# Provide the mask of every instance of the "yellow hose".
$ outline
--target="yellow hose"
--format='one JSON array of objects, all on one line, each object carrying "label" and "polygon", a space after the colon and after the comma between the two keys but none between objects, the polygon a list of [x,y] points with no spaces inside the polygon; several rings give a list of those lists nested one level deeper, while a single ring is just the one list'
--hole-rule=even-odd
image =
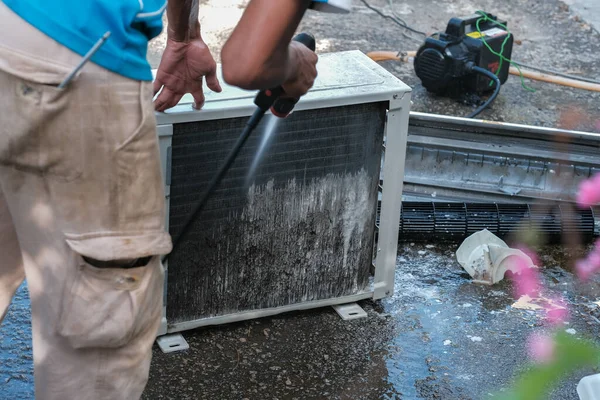
[{"label": "yellow hose", "polygon": [[367,56],[376,61],[397,60],[405,62],[409,62],[409,58],[416,56],[416,51],[401,52],[379,51],[367,52]]},{"label": "yellow hose", "polygon": [[[580,81],[534,71],[529,71],[521,68],[522,75],[526,78],[539,81],[556,84],[564,86],[592,91],[600,92],[600,85],[589,82]],[[399,52],[387,51],[375,51],[367,53],[367,56],[376,62],[381,61],[394,60],[396,61],[409,62],[410,58],[415,57],[416,51]],[[519,70],[514,67],[509,67],[509,74],[518,76],[520,75]]]}]

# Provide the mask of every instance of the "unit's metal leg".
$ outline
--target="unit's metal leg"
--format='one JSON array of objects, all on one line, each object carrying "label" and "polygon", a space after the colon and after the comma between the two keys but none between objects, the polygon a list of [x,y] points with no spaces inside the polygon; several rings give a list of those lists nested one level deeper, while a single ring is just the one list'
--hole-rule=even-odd
[{"label": "unit's metal leg", "polygon": [[362,318],[367,318],[367,313],[356,303],[351,303],[347,304],[336,305],[332,306],[334,309],[340,316],[344,320],[350,320]]},{"label": "unit's metal leg", "polygon": [[169,353],[189,349],[189,345],[182,335],[178,333],[174,334],[157,337],[157,343],[162,351],[165,353]]}]

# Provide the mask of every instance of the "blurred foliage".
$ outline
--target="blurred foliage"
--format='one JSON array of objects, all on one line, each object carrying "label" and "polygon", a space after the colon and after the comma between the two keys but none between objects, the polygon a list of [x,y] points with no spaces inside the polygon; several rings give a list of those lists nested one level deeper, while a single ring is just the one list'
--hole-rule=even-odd
[{"label": "blurred foliage", "polygon": [[562,379],[582,368],[591,368],[600,366],[600,346],[591,340],[581,339],[560,331],[553,336],[555,347],[553,361],[542,364],[533,364],[513,382],[512,386],[505,393],[494,395],[493,400],[545,400],[548,394],[559,384]]}]

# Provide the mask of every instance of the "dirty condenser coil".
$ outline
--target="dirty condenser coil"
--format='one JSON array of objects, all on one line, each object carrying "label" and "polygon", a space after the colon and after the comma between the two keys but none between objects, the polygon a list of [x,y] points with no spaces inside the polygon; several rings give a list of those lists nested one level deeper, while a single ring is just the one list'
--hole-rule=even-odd
[{"label": "dirty condenser coil", "polygon": [[[266,115],[197,219],[177,251],[170,255],[166,271],[164,319],[159,335],[210,325],[232,322],[296,310],[353,302],[361,299],[389,297],[393,288],[411,89],[359,51],[321,54],[318,65],[318,77],[311,92],[302,98],[289,118],[276,120],[273,115]],[[167,203],[167,227],[174,236],[236,140],[254,109],[253,100],[256,93],[224,85],[222,94],[206,92],[206,103],[202,110],[192,110],[192,98],[186,95],[174,109],[156,114]],[[254,174],[248,176],[258,148],[267,145]],[[382,213],[376,241],[377,200],[381,200]],[[384,173],[395,178],[383,187],[378,184]],[[270,141],[262,141],[269,130],[273,133]]]}]

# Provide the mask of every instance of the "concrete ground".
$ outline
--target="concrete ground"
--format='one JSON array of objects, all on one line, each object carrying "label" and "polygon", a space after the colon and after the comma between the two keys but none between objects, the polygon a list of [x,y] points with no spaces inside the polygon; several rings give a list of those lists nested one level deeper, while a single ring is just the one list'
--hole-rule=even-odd
[{"label": "concrete ground", "polygon": [[[191,350],[165,355],[156,347],[145,399],[481,399],[507,386],[513,376],[526,365],[525,339],[534,329],[544,329],[536,311],[515,308],[509,281],[490,287],[474,285],[455,260],[454,253],[459,244],[402,244],[398,252],[395,295],[379,302],[361,302],[368,314],[366,319],[344,322],[329,308],[185,332]],[[593,7],[596,0],[569,0],[570,5],[557,0],[455,0],[408,0],[394,2],[394,10],[412,26],[428,33],[444,29],[449,17],[467,15],[480,8],[508,20],[519,45],[514,46],[513,59],[600,80],[598,20],[593,8],[583,9],[586,1]],[[481,115],[486,119],[599,132],[598,94],[544,83],[526,81],[537,91],[533,93],[523,90],[517,77],[511,76],[492,107]],[[353,14],[343,16],[309,13],[301,26],[318,37],[318,52],[350,50],[415,50],[420,43],[402,37],[402,29],[374,14],[356,0]],[[27,290],[23,285],[0,329],[0,398],[33,399],[33,382]],[[585,285],[576,282],[569,266],[581,253],[554,247],[541,249],[547,294],[564,293],[572,307],[571,323],[564,326],[579,337],[596,337],[600,332],[600,307],[594,303],[600,299],[600,279]],[[218,61],[219,50],[243,10],[243,2],[236,0],[210,0],[202,2],[203,33]],[[420,85],[411,65],[385,61],[382,65],[413,88],[414,110],[451,115],[466,115],[474,107],[428,94]],[[575,389],[578,379],[593,371],[582,371],[562,381],[550,399],[577,400]],[[149,58],[156,68],[165,42],[164,35],[152,42]],[[371,0],[372,4],[390,13],[388,0]]]},{"label": "concrete ground", "polygon": [[565,3],[571,6],[572,8],[577,14],[585,16],[585,20],[589,22],[593,26],[600,27],[600,2],[593,0],[565,0]]}]

